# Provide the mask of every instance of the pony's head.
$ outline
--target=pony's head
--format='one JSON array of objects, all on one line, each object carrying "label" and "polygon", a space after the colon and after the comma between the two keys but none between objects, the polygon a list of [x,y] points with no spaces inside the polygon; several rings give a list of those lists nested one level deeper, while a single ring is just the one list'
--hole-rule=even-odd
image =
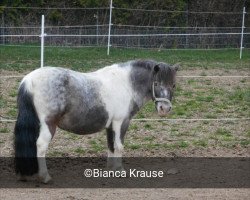
[{"label": "pony's head", "polygon": [[152,98],[155,103],[155,106],[159,116],[165,116],[171,111],[172,107],[171,101],[172,101],[174,90],[175,89],[176,73],[177,72],[179,68],[179,64],[176,64],[172,66],[169,65],[164,63],[160,63],[156,65],[155,65],[153,69],[153,75],[152,94]]}]

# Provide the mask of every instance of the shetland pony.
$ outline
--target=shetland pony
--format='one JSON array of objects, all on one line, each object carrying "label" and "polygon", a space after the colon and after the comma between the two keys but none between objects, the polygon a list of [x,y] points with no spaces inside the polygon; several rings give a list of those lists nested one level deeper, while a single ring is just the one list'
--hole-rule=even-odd
[{"label": "shetland pony", "polygon": [[124,138],[131,119],[148,100],[153,100],[157,111],[160,116],[165,116],[172,108],[171,102],[175,85],[176,73],[178,69],[178,65],[171,65],[150,60],[137,60],[108,66],[94,72],[88,73],[82,73],[58,67],[46,67],[35,70],[24,77],[20,84],[17,101],[19,111],[14,131],[15,139],[15,169],[17,174],[19,174],[22,180],[34,174],[38,174],[42,182],[46,183],[51,180],[50,176],[47,169],[45,157],[48,146],[56,131],[56,127],[77,134],[84,135],[98,132],[105,128],[107,133],[108,155],[108,166],[114,170],[122,170],[122,165],[121,158],[122,154]]}]

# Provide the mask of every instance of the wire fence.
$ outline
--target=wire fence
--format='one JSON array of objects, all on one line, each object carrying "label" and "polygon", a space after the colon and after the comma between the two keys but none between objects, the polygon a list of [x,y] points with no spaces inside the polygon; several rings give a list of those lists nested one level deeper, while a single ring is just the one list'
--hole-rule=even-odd
[{"label": "wire fence", "polygon": [[[240,48],[241,32],[241,27],[196,27],[187,27],[183,28],[175,27],[170,28],[152,27],[135,27],[132,25],[113,25],[111,35],[111,45],[114,47],[148,48],[177,49],[197,49],[195,48],[203,49],[232,48]],[[45,31],[47,34],[45,42],[45,46],[69,46],[73,47],[75,46],[79,47],[90,46],[107,46],[108,32],[108,25],[100,25],[96,26],[91,25],[87,26],[45,26]],[[2,45],[21,45],[35,44],[39,43],[39,36],[41,31],[41,27],[0,27],[1,36],[0,37]],[[246,48],[250,48],[250,41],[249,32],[244,32],[244,41],[243,46]],[[249,28],[244,30],[249,31]]]},{"label": "wire fence", "polygon": [[[106,46],[130,48],[169,49],[207,49],[240,48],[250,48],[250,28],[245,26],[242,22],[247,14],[245,11],[239,12],[206,12],[170,10],[155,10],[113,7],[111,2],[110,7],[94,8],[52,8],[30,7],[5,7],[6,10],[36,10],[45,13],[46,22],[44,31],[46,32],[45,46],[90,47],[104,47]],[[187,15],[196,15],[200,16],[207,15],[216,19],[218,15],[224,17],[237,19],[237,26],[228,26],[224,27],[212,26],[188,26],[188,23],[181,26],[144,25],[145,22],[134,24],[130,24],[112,23],[118,21],[112,15],[112,10],[137,13],[142,16],[148,13],[153,14],[160,13],[159,20],[166,20],[167,14],[175,14],[182,13],[177,17],[186,19],[179,19],[176,21],[184,21],[189,19]],[[3,11],[0,30],[0,45],[37,45],[40,41],[39,37],[41,33],[39,14],[32,25],[15,26],[6,22]],[[60,10],[62,13],[68,11],[73,12],[82,12],[85,22],[79,21],[85,24],[67,25],[51,25],[51,16],[47,13],[53,10]],[[74,21],[72,14],[66,14],[72,17],[72,21]],[[49,16],[47,21],[46,14]],[[29,18],[24,16],[23,19]],[[93,24],[86,24],[88,22]]]}]

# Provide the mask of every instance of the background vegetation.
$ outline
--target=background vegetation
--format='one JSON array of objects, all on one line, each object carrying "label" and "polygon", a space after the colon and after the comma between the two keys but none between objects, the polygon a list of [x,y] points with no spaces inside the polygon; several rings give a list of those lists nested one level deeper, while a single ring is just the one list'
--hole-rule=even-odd
[{"label": "background vegetation", "polygon": [[[155,10],[159,10],[159,12],[144,12],[131,10],[115,9],[113,12],[114,24],[128,24],[150,26],[180,26],[205,27],[210,26],[225,27],[229,26],[232,27],[239,26],[239,21],[242,17],[241,14],[227,15],[218,14],[221,12],[237,12],[242,13],[242,9],[244,4],[248,10],[250,2],[245,0],[210,0],[206,1],[200,0],[121,0],[114,0],[112,5],[116,8],[125,8]],[[40,15],[44,13],[49,20],[48,24],[55,25],[78,25],[95,24],[94,14],[96,14],[97,10],[75,10],[53,9],[50,10],[36,9],[31,10],[26,8],[20,9],[11,9],[5,8],[6,6],[13,7],[33,7],[56,8],[91,8],[96,7],[105,8],[109,8],[109,0],[75,0],[71,1],[61,0],[2,0],[0,4],[0,14],[4,13],[5,25],[30,25],[40,23]],[[108,24],[109,11],[108,9],[98,10],[98,13],[100,24]],[[246,26],[248,27],[250,23],[250,18],[246,17]],[[161,10],[176,11],[178,12],[161,12]],[[198,12],[207,12],[207,14],[202,14]],[[212,14],[210,12],[219,12]],[[177,11],[185,11],[184,13]],[[88,16],[93,16],[92,18]]]}]

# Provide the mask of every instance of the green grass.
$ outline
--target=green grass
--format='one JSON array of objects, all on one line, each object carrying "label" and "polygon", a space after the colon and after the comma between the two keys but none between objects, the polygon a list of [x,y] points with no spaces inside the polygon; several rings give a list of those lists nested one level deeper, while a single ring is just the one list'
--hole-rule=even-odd
[{"label": "green grass", "polygon": [[249,133],[245,133],[243,132],[240,136],[240,137],[232,131],[227,129],[228,128],[218,128],[214,133],[210,135],[209,139],[215,141],[215,142],[217,145],[218,146],[226,147],[227,148],[234,148],[238,146],[240,146],[244,148],[248,148],[250,144],[249,136],[248,138],[247,135]]},{"label": "green grass", "polygon": [[144,123],[144,128],[147,130],[153,130],[154,129],[152,125],[148,123],[146,123],[145,125]]},{"label": "green grass", "polygon": [[196,81],[196,80],[191,78],[191,79],[188,80],[188,84],[191,85],[195,85]]},{"label": "green grass", "polygon": [[182,141],[179,141],[177,145],[179,146],[177,147],[183,148],[187,148],[189,145],[190,144],[186,141],[180,140]]},{"label": "green grass", "polygon": [[12,118],[16,118],[17,114],[17,108],[10,108],[7,113],[7,116]]},{"label": "green grass", "polygon": [[0,133],[9,133],[11,131],[6,127],[1,127],[0,129]]},{"label": "green grass", "polygon": [[95,153],[102,152],[105,148],[104,143],[103,145],[101,141],[94,140],[90,140],[89,142],[90,146],[90,151]]},{"label": "green grass", "polygon": [[237,88],[236,89],[236,90],[232,92],[230,92],[228,96],[229,100],[234,101],[232,102],[236,103],[240,101],[244,101],[248,102],[249,106],[250,104],[250,88],[245,89]]},{"label": "green grass", "polygon": [[182,140],[180,138],[180,141],[178,141],[171,143],[165,143],[161,144],[161,148],[162,147],[166,149],[172,150],[177,149],[181,149],[179,148],[183,149],[189,147],[190,145],[188,141]]},{"label": "green grass", "polygon": [[135,131],[139,130],[139,129],[138,125],[134,123],[135,124],[130,124],[129,129],[127,130],[131,131]]},{"label": "green grass", "polygon": [[196,99],[198,102],[213,102],[214,101],[214,97],[212,96],[197,96]]},{"label": "green grass", "polygon": [[250,140],[249,139],[245,139],[241,141],[240,140],[240,144],[244,147],[249,147],[250,144]]},{"label": "green grass", "polygon": [[147,136],[142,139],[145,141],[152,142],[155,138],[155,136]]},{"label": "green grass", "polygon": [[127,148],[133,150],[134,150],[142,148],[142,145],[138,144],[134,144],[128,143],[130,144],[125,144],[125,148]]},{"label": "green grass", "polygon": [[64,156],[64,152],[59,151],[55,150],[53,151],[49,151],[47,155],[49,157],[59,157]]},{"label": "green grass", "polygon": [[63,134],[66,135],[67,138],[73,140],[78,140],[82,137],[81,136],[76,134],[65,131],[63,131]]},{"label": "green grass", "polygon": [[1,95],[0,98],[0,108],[2,108],[6,107],[7,103],[7,102]]},{"label": "green grass", "polygon": [[86,151],[84,151],[86,150],[81,147],[78,147],[73,151],[79,155],[84,155]]},{"label": "green grass", "polygon": [[[180,62],[183,69],[184,68],[197,67],[206,69],[209,68],[240,68],[249,67],[250,59],[250,50],[245,49],[243,53],[243,60],[239,59],[239,50],[204,50],[200,51],[194,50],[165,50],[161,51],[153,50],[123,49],[115,48],[111,48],[110,56],[107,56],[106,52],[106,48],[61,48],[45,47],[45,65],[54,66],[60,66],[82,71],[87,71],[102,67],[113,63],[136,59],[153,59],[164,62],[171,63]],[[40,64],[40,47],[26,47],[22,46],[16,47],[4,46],[0,46],[0,69],[23,71],[38,68]],[[202,75],[206,75],[203,72]]]},{"label": "green grass", "polygon": [[192,142],[194,146],[203,147],[207,147],[208,143],[209,142],[205,139],[201,139],[199,140],[195,140]]},{"label": "green grass", "polygon": [[11,91],[10,90],[9,96],[12,97],[16,97],[17,95],[17,89],[16,88],[14,89]]},{"label": "green grass", "polygon": [[245,134],[246,136],[250,138],[250,130],[248,130]]},{"label": "green grass", "polygon": [[232,141],[233,139],[232,133],[228,130],[224,128],[220,128],[216,130],[215,135],[218,139],[218,140],[225,141]]},{"label": "green grass", "polygon": [[149,150],[157,149],[162,148],[162,144],[156,143],[149,143],[144,146],[146,147],[143,146],[144,149],[145,147]]}]

